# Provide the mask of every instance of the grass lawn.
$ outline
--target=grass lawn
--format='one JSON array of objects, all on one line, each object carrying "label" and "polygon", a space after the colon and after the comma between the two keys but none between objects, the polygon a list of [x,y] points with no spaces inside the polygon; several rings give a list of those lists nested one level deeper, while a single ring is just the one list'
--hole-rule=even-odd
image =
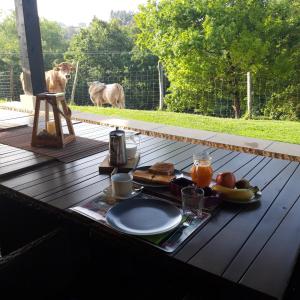
[{"label": "grass lawn", "polygon": [[127,109],[123,110],[111,108],[99,108],[92,106],[72,106],[73,110],[104,115],[109,116],[118,117],[126,119],[138,120],[182,127],[196,129],[219,132],[251,137],[291,143],[300,144],[300,122],[290,121],[260,120],[229,119],[223,118],[212,117],[190,114],[159,111],[151,111],[133,110]]}]

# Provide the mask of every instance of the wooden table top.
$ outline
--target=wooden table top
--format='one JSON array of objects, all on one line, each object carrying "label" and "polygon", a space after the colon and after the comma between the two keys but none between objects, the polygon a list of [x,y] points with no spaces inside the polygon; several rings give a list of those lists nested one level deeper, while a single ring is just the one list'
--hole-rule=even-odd
[{"label": "wooden table top", "polygon": [[[193,266],[200,271],[252,290],[263,296],[279,299],[283,297],[297,259],[300,242],[300,169],[298,162],[275,159],[243,153],[172,141],[146,136],[141,136],[141,158],[138,166],[150,165],[158,161],[166,161],[174,163],[177,169],[189,171],[192,163],[192,154],[196,151],[207,149],[213,158],[213,167],[215,174],[224,171],[234,172],[237,178],[245,178],[251,181],[251,185],[258,185],[262,191],[262,197],[260,202],[249,205],[238,205],[226,203],[215,216],[184,245],[179,250],[172,254],[176,259]],[[98,173],[98,166],[107,154],[107,151],[66,164],[18,149],[0,144],[0,191],[13,191],[16,196],[26,195],[40,203],[46,203],[50,206],[65,210],[98,196],[100,192],[110,184],[109,177]],[[80,123],[73,125],[77,134],[91,139],[107,140],[111,128],[88,124]]]}]

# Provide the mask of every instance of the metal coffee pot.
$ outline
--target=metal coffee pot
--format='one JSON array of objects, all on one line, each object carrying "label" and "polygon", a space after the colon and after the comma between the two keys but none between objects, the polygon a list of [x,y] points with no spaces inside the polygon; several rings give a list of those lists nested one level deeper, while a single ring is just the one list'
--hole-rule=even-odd
[{"label": "metal coffee pot", "polygon": [[125,133],[123,130],[119,130],[117,126],[115,130],[110,132],[109,135],[109,161],[110,165],[114,166],[118,166],[125,165],[127,162],[126,144],[125,139]]}]

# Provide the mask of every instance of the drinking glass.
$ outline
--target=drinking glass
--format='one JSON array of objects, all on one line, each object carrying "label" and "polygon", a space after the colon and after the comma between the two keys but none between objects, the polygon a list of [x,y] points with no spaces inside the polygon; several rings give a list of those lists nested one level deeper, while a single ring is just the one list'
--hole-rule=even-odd
[{"label": "drinking glass", "polygon": [[183,214],[189,216],[194,216],[195,218],[199,217],[200,219],[202,216],[202,210],[204,206],[204,190],[195,186],[188,186],[181,189],[182,204]]}]

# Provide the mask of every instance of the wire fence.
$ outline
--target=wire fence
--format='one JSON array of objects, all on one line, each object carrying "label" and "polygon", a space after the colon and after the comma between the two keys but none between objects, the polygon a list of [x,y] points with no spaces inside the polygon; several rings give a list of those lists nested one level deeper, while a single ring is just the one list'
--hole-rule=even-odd
[{"label": "wire fence", "polygon": [[[88,82],[99,81],[107,84],[114,83],[118,83],[123,86],[125,93],[125,98],[126,108],[132,109],[149,110],[153,110],[158,109],[160,96],[159,71],[156,65],[150,64],[142,69],[132,70],[122,70],[104,71],[98,72],[97,68],[92,72],[87,72],[83,66],[79,65],[79,75],[75,90],[74,104],[79,105],[92,105],[88,91]],[[204,79],[200,76],[196,78],[191,78],[187,80],[188,84],[184,95],[178,103],[178,108],[175,100],[171,105],[173,109],[188,112],[223,117],[234,117],[234,111],[233,107],[237,98],[240,105],[241,115],[245,114],[247,110],[247,78],[246,74],[238,74],[235,79],[237,82],[225,78],[213,77]],[[251,88],[252,104],[252,109],[253,115],[259,117],[266,116],[276,119],[286,118],[291,119],[297,119],[297,109],[300,116],[300,78],[296,78],[292,80],[283,82],[279,80],[263,77],[253,76]],[[4,99],[8,101],[20,101],[20,94],[23,94],[20,78],[21,69],[19,63],[16,58],[13,64],[0,65],[0,99]],[[116,55],[120,59],[129,59],[130,53],[125,54],[120,58],[120,54],[115,53],[111,54],[105,53],[101,53],[103,63],[107,62],[114,63]],[[45,68],[50,70],[55,55],[57,60],[63,61],[63,55],[46,53],[44,55],[46,59]],[[170,98],[169,83],[166,73],[163,77],[163,97]],[[70,100],[74,82],[74,74],[68,82],[66,89],[66,99]],[[186,103],[183,109],[179,108],[181,100]],[[92,53],[93,58],[98,54]]]}]

